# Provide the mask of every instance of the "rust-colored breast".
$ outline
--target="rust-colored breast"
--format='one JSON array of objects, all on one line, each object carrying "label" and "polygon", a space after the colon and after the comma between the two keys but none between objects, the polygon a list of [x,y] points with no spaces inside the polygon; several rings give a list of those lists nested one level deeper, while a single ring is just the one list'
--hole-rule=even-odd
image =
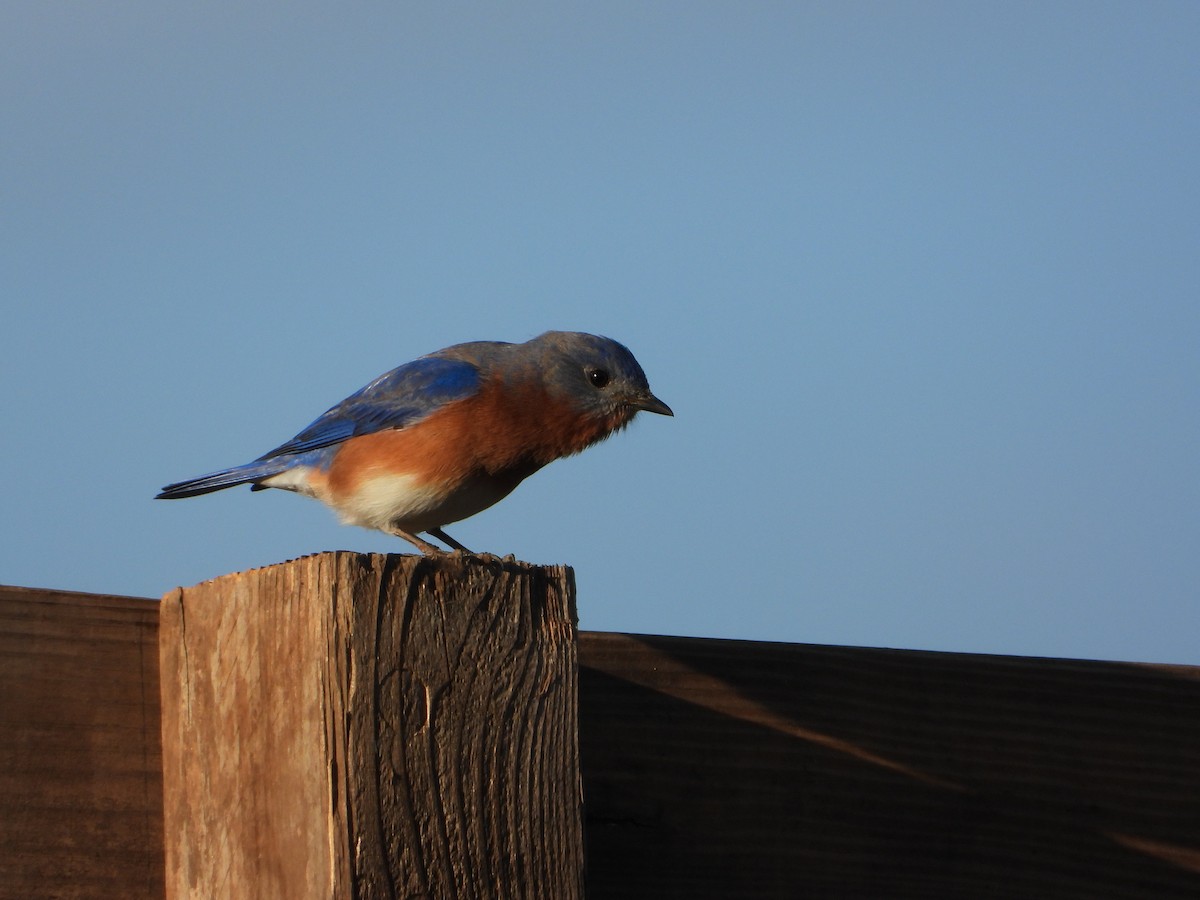
[{"label": "rust-colored breast", "polygon": [[624,426],[631,417],[620,414],[602,417],[582,413],[566,398],[548,393],[540,384],[528,382],[508,385],[492,382],[463,405],[465,414],[469,415],[479,463],[490,472],[516,465],[534,463],[539,467],[559,458],[579,452]]},{"label": "rust-colored breast", "polygon": [[490,380],[475,395],[450,404],[409,428],[377,432],[347,440],[334,458],[328,472],[328,490],[336,496],[355,492],[364,480],[378,474],[407,474],[421,483],[436,483],[450,490],[473,476],[521,473],[522,477],[558,458],[580,451],[626,425],[632,416],[620,413],[605,417],[581,415],[568,401],[547,393],[538,383],[507,385]]}]

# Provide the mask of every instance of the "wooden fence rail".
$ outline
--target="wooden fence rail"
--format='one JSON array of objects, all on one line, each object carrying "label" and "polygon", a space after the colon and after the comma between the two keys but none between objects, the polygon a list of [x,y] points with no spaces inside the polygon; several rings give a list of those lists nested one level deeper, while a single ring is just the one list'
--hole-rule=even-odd
[{"label": "wooden fence rail", "polygon": [[498,560],[323,554],[171,593],[162,602],[0,587],[0,899],[364,896],[664,898],[1069,898],[1200,897],[1200,668],[574,632],[571,571]]},{"label": "wooden fence rail", "polygon": [[158,601],[143,599],[0,587],[0,899],[15,900],[38,898],[163,898],[163,830],[158,648]]}]

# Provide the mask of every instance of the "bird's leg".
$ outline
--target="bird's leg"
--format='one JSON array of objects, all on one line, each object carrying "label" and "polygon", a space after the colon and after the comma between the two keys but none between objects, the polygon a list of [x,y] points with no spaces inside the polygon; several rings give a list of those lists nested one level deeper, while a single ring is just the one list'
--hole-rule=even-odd
[{"label": "bird's leg", "polygon": [[[418,537],[414,534],[403,530],[394,526],[389,528],[383,529],[386,533],[399,537],[411,543],[415,546],[426,556],[433,557],[447,555],[447,551]],[[429,533],[433,534],[434,530]]]},{"label": "bird's leg", "polygon": [[472,553],[469,549],[451,537],[440,528],[432,528],[427,530],[427,533],[442,541],[455,550],[465,553]]}]

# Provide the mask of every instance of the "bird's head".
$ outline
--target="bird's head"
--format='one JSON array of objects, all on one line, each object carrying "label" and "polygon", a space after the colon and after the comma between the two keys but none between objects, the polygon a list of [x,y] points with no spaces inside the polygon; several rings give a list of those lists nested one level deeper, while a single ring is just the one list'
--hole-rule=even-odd
[{"label": "bird's head", "polygon": [[673,417],[672,410],[652,393],[643,370],[626,346],[608,338],[580,332],[547,332],[529,342],[527,346],[536,350],[540,359],[547,389],[565,398],[584,415],[611,422],[616,429],[628,423],[639,410]]}]

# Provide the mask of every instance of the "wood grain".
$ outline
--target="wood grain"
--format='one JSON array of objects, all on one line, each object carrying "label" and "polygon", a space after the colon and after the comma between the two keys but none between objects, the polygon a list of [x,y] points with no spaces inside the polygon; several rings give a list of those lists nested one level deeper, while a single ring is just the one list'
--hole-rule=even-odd
[{"label": "wood grain", "polygon": [[579,897],[582,891],[582,832],[577,750],[574,585],[569,568],[540,568],[490,557],[444,558],[326,553],[176,591],[164,598],[161,623],[167,855],[168,897],[345,898]]},{"label": "wood grain", "polygon": [[585,787],[589,898],[1006,898],[1200,898],[1200,668],[586,633],[580,644],[580,743]]},{"label": "wood grain", "polygon": [[160,728],[158,703],[157,602],[142,599],[6,587],[0,587],[0,899],[19,900],[93,898],[162,898],[163,891]]}]

